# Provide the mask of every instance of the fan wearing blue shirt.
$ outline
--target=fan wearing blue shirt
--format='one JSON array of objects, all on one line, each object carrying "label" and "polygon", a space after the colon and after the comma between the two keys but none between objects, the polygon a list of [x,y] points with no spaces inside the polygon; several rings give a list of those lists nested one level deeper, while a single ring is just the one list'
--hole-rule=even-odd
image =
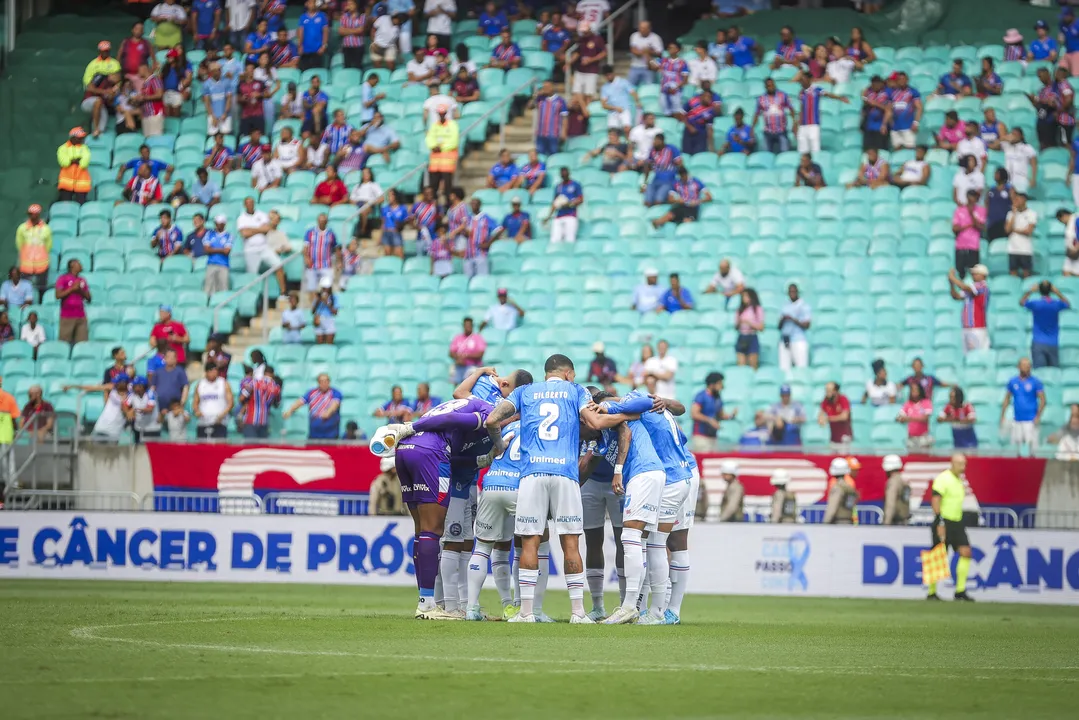
[{"label": "fan wearing blue shirt", "polygon": [[194,45],[195,49],[217,48],[218,29],[222,16],[222,7],[219,0],[194,0],[191,5],[191,13],[195,31],[195,40]]},{"label": "fan wearing blue shirt", "polygon": [[973,85],[971,79],[964,72],[964,64],[963,60],[958,58],[953,61],[953,68],[951,73],[943,75],[940,79],[936,93],[937,95],[950,96],[968,96],[972,94]]},{"label": "fan wearing blue shirt", "polygon": [[211,68],[211,75],[202,84],[202,98],[206,109],[207,125],[207,135],[212,136],[220,133],[228,135],[232,133],[232,116],[234,85],[232,81],[221,74],[221,67],[215,63]]},{"label": "fan wearing blue shirt", "polygon": [[1000,415],[1000,426],[1005,427],[1007,409],[1010,404],[1014,403],[1011,439],[1013,444],[1018,446],[1027,445],[1032,452],[1037,448],[1039,440],[1038,426],[1046,403],[1046,398],[1042,382],[1031,374],[1031,361],[1023,357],[1018,364],[1018,374],[1008,381]]},{"label": "fan wearing blue shirt", "polygon": [[484,35],[488,37],[496,37],[501,33],[502,29],[509,27],[509,21],[506,14],[503,10],[497,9],[496,2],[488,1],[485,5],[484,12],[480,14],[478,19],[477,34]]},{"label": "fan wearing blue shirt", "polygon": [[722,154],[734,152],[748,155],[755,151],[757,146],[757,140],[752,127],[746,124],[744,112],[741,108],[737,108],[733,113],[734,123],[727,133],[727,139]]},{"label": "fan wearing blue shirt", "polygon": [[1056,62],[1058,58],[1059,45],[1056,40],[1049,35],[1048,28],[1048,23],[1042,20],[1038,20],[1035,26],[1037,38],[1031,42],[1028,50],[1027,59],[1033,61],[1043,61]]},{"label": "fan wearing blue shirt", "polygon": [[[247,55],[247,61],[257,64],[259,55],[269,52],[270,47],[274,41],[266,19],[265,17],[258,22],[254,32],[248,34],[245,41],[244,51]],[[240,82],[238,75],[234,83]]]},{"label": "fan wearing blue shirt", "polygon": [[670,287],[661,298],[659,307],[657,307],[657,311],[663,310],[669,313],[674,313],[683,310],[690,310],[694,309],[694,301],[692,295],[689,290],[681,286],[679,274],[673,272],[669,277]]},{"label": "fan wearing blue shirt", "polygon": [[532,230],[530,214],[521,210],[521,199],[516,196],[511,199],[512,212],[506,215],[501,224],[507,237],[519,243],[523,242],[532,238]]},{"label": "fan wearing blue shirt", "polygon": [[164,182],[170,182],[174,168],[170,164],[154,159],[150,157],[151,151],[147,145],[141,145],[139,149],[139,156],[123,164],[117,174],[116,182],[122,184],[124,177],[129,170],[134,175],[140,166],[145,165],[149,166],[150,174],[157,179],[163,170],[165,174]]},{"label": "fan wearing blue shirt", "polygon": [[499,162],[492,167],[487,178],[487,187],[497,189],[503,191],[510,189],[515,185],[515,181],[519,175],[519,169],[513,161],[509,151],[504,149],[499,153]]},{"label": "fan wearing blue shirt", "polygon": [[[1059,313],[1072,308],[1069,301],[1050,281],[1042,281],[1039,285],[1032,287],[1020,298],[1020,306],[1030,311],[1033,317],[1033,328],[1031,352],[1033,368],[1048,367],[1060,367],[1059,354]],[[1039,297],[1031,299],[1031,294],[1039,292]]]},{"label": "fan wearing blue shirt", "polygon": [[1065,54],[1070,54],[1079,52],[1079,20],[1076,19],[1074,9],[1069,6],[1062,9],[1062,13],[1060,27],[1060,32],[1063,37]]},{"label": "fan wearing blue shirt", "polygon": [[306,12],[301,16],[298,22],[296,36],[301,55],[299,65],[301,70],[325,67],[325,54],[328,47],[330,23],[326,15],[318,10],[316,0],[307,0],[305,7]]},{"label": "fan wearing blue shirt", "polygon": [[203,237],[203,250],[207,256],[206,274],[204,280],[204,291],[208,295],[229,290],[229,257],[233,244],[233,239],[230,233],[225,230],[228,219],[225,215],[219,215],[214,218],[215,227]]},{"label": "fan wearing blue shirt", "polygon": [[740,35],[740,28],[733,27],[728,31],[727,40],[727,47],[728,65],[745,68],[759,62],[764,50],[751,38]]}]

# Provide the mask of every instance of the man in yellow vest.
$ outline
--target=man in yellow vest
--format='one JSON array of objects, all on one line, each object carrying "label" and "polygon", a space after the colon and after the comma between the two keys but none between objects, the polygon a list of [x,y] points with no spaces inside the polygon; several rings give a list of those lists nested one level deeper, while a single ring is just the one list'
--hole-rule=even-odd
[{"label": "man in yellow vest", "polygon": [[[934,515],[932,530],[932,541],[934,545],[943,543],[955,550],[959,555],[956,566],[954,600],[959,601],[974,601],[966,592],[966,583],[971,563],[972,553],[963,520],[963,500],[966,493],[963,477],[967,463],[965,455],[957,453],[952,456],[950,467],[938,475],[933,481],[931,502]],[[928,587],[928,600],[938,600],[936,582]]]},{"label": "man in yellow vest", "polygon": [[90,162],[91,153],[84,143],[86,132],[80,126],[70,130],[68,142],[60,146],[57,151],[57,158],[60,169],[58,182],[59,200],[64,201],[73,201],[81,204],[86,202],[91,188],[91,177],[88,169]]},{"label": "man in yellow vest", "polygon": [[429,127],[426,137],[426,144],[431,153],[428,167],[429,183],[437,195],[442,187],[443,196],[447,199],[452,186],[458,158],[459,140],[459,126],[453,118],[448,116],[448,106],[440,105],[437,109],[439,119]]},{"label": "man in yellow vest", "polygon": [[19,255],[19,270],[35,288],[39,294],[47,290],[47,280],[52,241],[51,228],[40,218],[42,210],[41,205],[35,204],[28,207],[28,221],[19,226],[16,233],[16,244]]}]

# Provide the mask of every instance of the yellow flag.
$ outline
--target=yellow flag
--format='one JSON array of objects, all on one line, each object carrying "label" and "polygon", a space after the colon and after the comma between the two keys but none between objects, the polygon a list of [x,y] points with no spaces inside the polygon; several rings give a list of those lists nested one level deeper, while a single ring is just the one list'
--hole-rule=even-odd
[{"label": "yellow flag", "polygon": [[923,585],[928,586],[950,577],[946,547],[942,542],[930,550],[921,552],[922,574]]}]

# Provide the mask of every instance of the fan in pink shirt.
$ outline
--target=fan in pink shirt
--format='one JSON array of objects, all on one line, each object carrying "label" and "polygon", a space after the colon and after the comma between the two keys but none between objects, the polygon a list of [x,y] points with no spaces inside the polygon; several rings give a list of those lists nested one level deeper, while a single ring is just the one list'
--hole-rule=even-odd
[{"label": "fan in pink shirt", "polygon": [[955,268],[961,278],[965,277],[968,270],[980,262],[980,241],[987,218],[987,211],[986,207],[978,203],[978,192],[974,190],[969,190],[965,199],[968,204],[958,206],[953,214],[952,225],[956,236],[955,245]]},{"label": "fan in pink shirt", "polygon": [[455,365],[454,382],[460,383],[470,371],[482,365],[483,356],[487,346],[484,338],[480,334],[473,332],[473,321],[471,317],[465,317],[463,321],[463,332],[451,340],[449,354]]},{"label": "fan in pink shirt", "polygon": [[929,433],[929,424],[933,411],[932,401],[926,397],[925,392],[920,384],[912,384],[910,388],[908,401],[904,404],[896,420],[907,425],[908,433],[908,448],[914,450],[932,444],[932,437]]},{"label": "fan in pink shirt", "polygon": [[959,121],[958,114],[954,111],[950,111],[946,114],[944,122],[937,134],[937,147],[940,148],[954,151],[958,143],[965,138],[965,127],[963,123]]}]

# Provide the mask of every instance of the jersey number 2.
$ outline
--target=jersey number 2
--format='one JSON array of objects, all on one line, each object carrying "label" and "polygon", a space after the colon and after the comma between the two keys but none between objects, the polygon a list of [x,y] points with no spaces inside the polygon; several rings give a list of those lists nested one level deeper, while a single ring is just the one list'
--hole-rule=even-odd
[{"label": "jersey number 2", "polygon": [[541,440],[548,441],[556,441],[559,437],[559,428],[553,424],[558,420],[560,413],[558,405],[554,403],[541,403],[538,408],[542,418],[539,426],[538,435]]}]

